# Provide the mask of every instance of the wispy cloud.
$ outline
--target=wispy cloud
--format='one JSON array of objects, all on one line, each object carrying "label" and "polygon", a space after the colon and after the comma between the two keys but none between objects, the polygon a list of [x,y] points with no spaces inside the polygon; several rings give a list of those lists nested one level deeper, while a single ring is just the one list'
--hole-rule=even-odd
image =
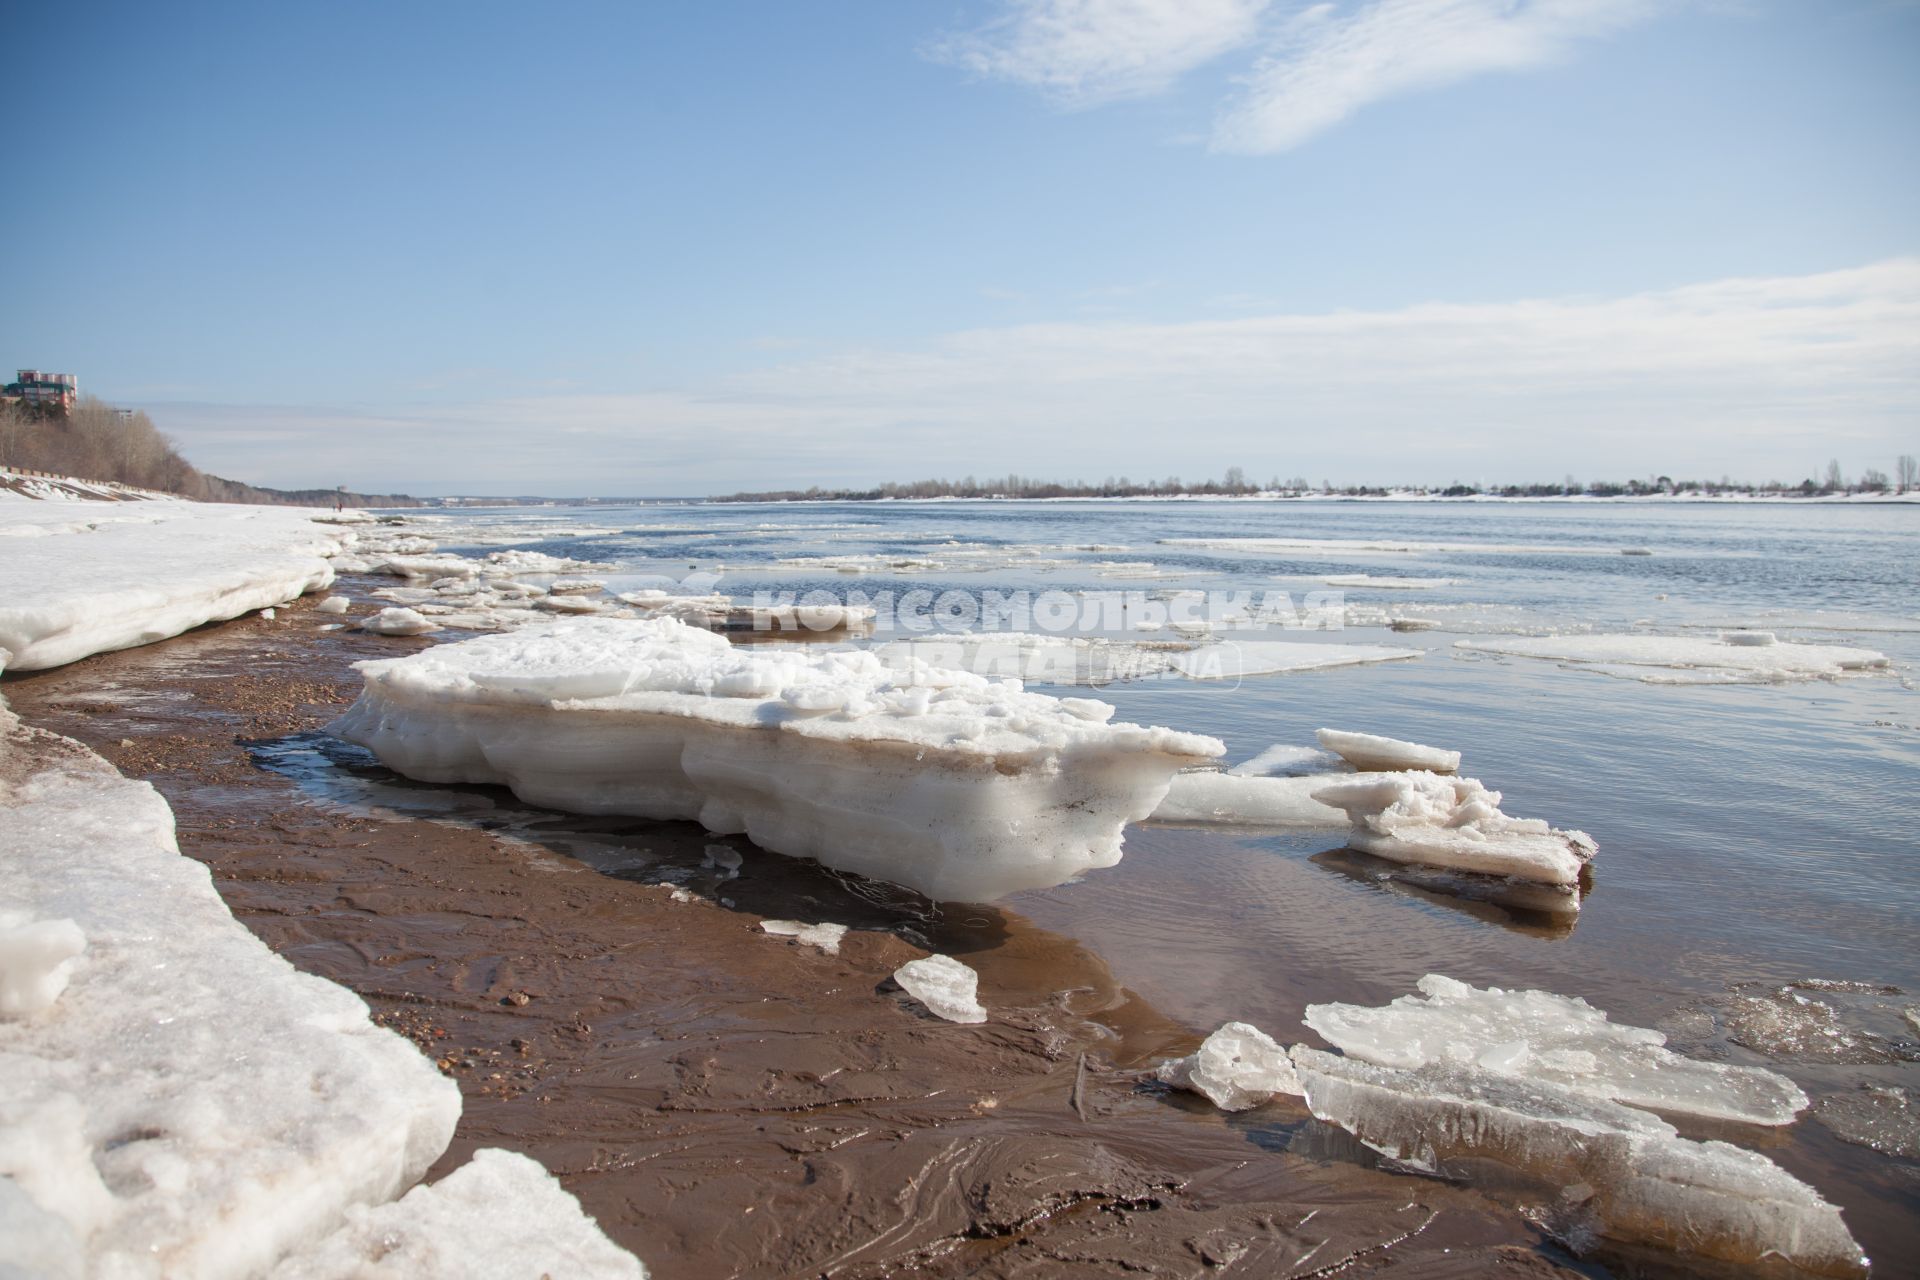
[{"label": "wispy cloud", "polygon": [[1063,105],[1080,106],[1156,94],[1170,87],[1181,75],[1253,39],[1269,0],[1012,0],[1005,15],[978,30],[951,35],[926,47],[927,55],[990,78],[1002,79],[1039,89]]},{"label": "wispy cloud", "polygon": [[1005,0],[1002,16],[977,29],[944,37],[926,47],[926,55],[982,75],[1039,89],[1059,105],[1076,108],[1164,93],[1188,72],[1238,49],[1264,48],[1236,99],[1220,113],[1211,133],[1212,150],[1265,154],[1291,149],[1380,99],[1446,86],[1490,72],[1519,71],[1554,64],[1586,44],[1655,16],[1661,0],[1339,0],[1273,9],[1271,0]]},{"label": "wispy cloud", "polygon": [[1652,0],[1379,0],[1344,13],[1334,4],[1317,4],[1296,15],[1247,79],[1246,95],[1218,119],[1211,144],[1216,150],[1257,153],[1287,150],[1330,128],[1366,105],[1389,97],[1448,85],[1488,72],[1525,70],[1555,63],[1581,45],[1651,17],[1657,9]]},{"label": "wispy cloud", "polygon": [[223,475],[292,487],[319,483],[422,492],[700,493],[1012,470],[1050,476],[1217,474],[1227,465],[1360,482],[1443,480],[1465,473],[1495,481],[1649,473],[1799,479],[1830,456],[1884,468],[1912,445],[1920,398],[1920,258],[1810,275],[1729,279],[1619,297],[1570,297],[1319,313],[1273,312],[1168,324],[1054,323],[970,330],[914,347],[852,350],[655,393],[533,396],[375,409],[148,404],[199,465]]}]

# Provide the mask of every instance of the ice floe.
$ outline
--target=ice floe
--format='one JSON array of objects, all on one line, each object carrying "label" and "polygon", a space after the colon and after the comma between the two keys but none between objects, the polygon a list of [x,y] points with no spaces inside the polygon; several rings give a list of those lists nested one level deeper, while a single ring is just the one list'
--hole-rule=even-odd
[{"label": "ice floe", "polygon": [[1414,770],[1450,774],[1458,771],[1462,753],[1378,735],[1322,728],[1316,731],[1316,739],[1324,750],[1335,754],[1356,770],[1382,772]]},{"label": "ice floe", "polygon": [[[331,583],[335,573],[328,559],[356,536],[351,528],[315,524],[310,510],[158,500],[112,504],[78,501],[35,501],[0,492],[0,529],[34,529],[40,536],[15,540],[0,558],[0,650],[10,651],[9,668],[28,670],[58,666],[92,654],[144,644],[287,601]],[[137,519],[124,511],[137,506]]]},{"label": "ice floe", "polygon": [[1338,755],[1317,748],[1288,744],[1275,744],[1228,770],[1231,775],[1253,777],[1284,775],[1324,774],[1342,769],[1344,762]]},{"label": "ice floe", "polygon": [[1338,828],[1347,821],[1344,811],[1316,800],[1313,794],[1330,783],[1327,776],[1283,777],[1253,776],[1193,769],[1175,776],[1165,797],[1151,814],[1154,821],[1210,825]]},{"label": "ice floe", "polygon": [[415,636],[442,630],[441,626],[416,610],[402,607],[387,607],[361,621],[358,625],[360,629],[377,634],[391,636]]},{"label": "ice floe", "polygon": [[1536,990],[1479,989],[1436,973],[1418,980],[1419,995],[1403,996],[1380,1008],[1334,1003],[1309,1005],[1305,1023],[1349,1056],[1386,1067],[1412,1069],[1435,1063],[1475,1066],[1494,1074],[1550,1083],[1583,1095],[1670,1114],[1761,1125],[1789,1125],[1809,1101],[1790,1079],[1765,1069],[1696,1061],[1667,1050],[1662,1032],[1614,1023],[1585,1001]]},{"label": "ice floe", "polygon": [[988,1021],[987,1012],[977,999],[978,974],[967,965],[948,956],[936,954],[904,964],[893,973],[894,980],[911,996],[939,1018],[956,1023],[978,1024]]},{"label": "ice floe", "polygon": [[1544,820],[1512,818],[1498,808],[1502,796],[1474,779],[1406,772],[1365,775],[1331,782],[1313,791],[1313,799],[1346,812],[1352,823],[1347,839],[1350,848],[1398,862],[1418,863],[1486,875],[1511,877],[1569,889],[1567,910],[1578,910],[1578,895],[1572,892],[1596,846],[1584,832],[1553,829]]},{"label": "ice floe", "polygon": [[1883,653],[1849,646],[1783,643],[1766,644],[1707,637],[1607,634],[1601,635],[1496,638],[1454,641],[1456,649],[1557,661],[1602,673],[1658,684],[1776,683],[1814,679],[1832,679],[1887,670],[1892,665]]},{"label": "ice floe", "polygon": [[579,619],[433,647],[405,658],[359,663],[366,689],[333,731],[372,750],[400,773],[425,781],[505,784],[527,801],[569,811],[697,820],[718,834],[744,834],[761,847],[907,886],[936,899],[987,901],[1021,889],[1051,886],[1119,860],[1123,827],[1150,814],[1179,770],[1221,755],[1222,743],[1193,734],[1112,722],[1109,704],[1025,692],[1016,683],[916,664],[891,668],[870,652],[730,645],[723,637],[671,620]]},{"label": "ice floe", "polygon": [[1163,1064],[1155,1074],[1161,1082],[1201,1094],[1223,1111],[1241,1111],[1260,1105],[1278,1094],[1301,1094],[1300,1082],[1286,1050],[1258,1028],[1243,1022],[1228,1022],[1212,1033],[1192,1055]]},{"label": "ice floe", "polygon": [[1842,1140],[1903,1159],[1920,1159],[1920,1094],[1903,1086],[1870,1084],[1822,1098],[1813,1110],[1816,1118]]}]

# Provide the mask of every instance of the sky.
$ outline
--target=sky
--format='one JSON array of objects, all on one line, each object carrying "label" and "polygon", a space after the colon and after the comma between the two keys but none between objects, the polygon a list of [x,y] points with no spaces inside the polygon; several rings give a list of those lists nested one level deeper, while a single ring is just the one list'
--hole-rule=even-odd
[{"label": "sky", "polygon": [[0,360],[80,375],[82,390],[149,413],[203,470],[260,484],[422,494],[690,495],[1014,472],[1051,479],[1277,477],[1350,484],[1553,481],[1648,476],[1801,480],[1837,458],[1850,476],[1920,450],[1920,0],[1040,0],[588,3],[78,4],[15,0],[1,105],[16,175],[0,218],[9,260]]}]

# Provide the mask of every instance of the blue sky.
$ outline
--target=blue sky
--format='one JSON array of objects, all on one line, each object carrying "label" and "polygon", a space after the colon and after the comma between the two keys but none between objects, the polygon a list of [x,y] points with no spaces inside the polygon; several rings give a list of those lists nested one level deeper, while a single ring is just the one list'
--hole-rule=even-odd
[{"label": "blue sky", "polygon": [[1906,0],[1041,0],[967,3],[454,4],[16,5],[0,112],[42,184],[15,188],[4,216],[11,271],[0,359],[79,373],[84,389],[148,410],[205,469],[262,483],[454,492],[689,493],[1011,471],[1062,478],[1250,473],[1373,482],[1687,474],[1800,479],[1836,455],[1851,474],[1920,447],[1920,5]]}]

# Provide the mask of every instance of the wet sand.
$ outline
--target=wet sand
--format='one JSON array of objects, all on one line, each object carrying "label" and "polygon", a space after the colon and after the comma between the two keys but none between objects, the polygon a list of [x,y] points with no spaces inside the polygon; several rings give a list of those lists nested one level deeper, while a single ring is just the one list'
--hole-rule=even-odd
[{"label": "wet sand", "polygon": [[[678,903],[668,887],[609,874],[522,829],[492,833],[475,824],[350,813],[314,801],[283,773],[259,767],[260,745],[319,730],[358,690],[352,660],[407,652],[422,643],[330,630],[306,602],[48,672],[8,675],[0,689],[26,723],[74,737],[161,790],[175,810],[182,850],[206,863],[236,916],[294,964],[359,991],[382,1023],[409,1037],[461,1084],[466,1110],[436,1177],[482,1145],[522,1150],[552,1169],[607,1231],[660,1277],[964,1275],[1015,1276],[1396,1274],[1441,1277],[1591,1275],[1519,1213],[1465,1187],[1368,1168],[1365,1153],[1285,1101],[1235,1118],[1142,1080],[1144,1069],[1193,1047],[1204,1030],[1170,1020],[1118,985],[1097,955],[1008,911],[973,907],[951,918],[881,909],[832,956],[759,930],[767,915],[818,920],[823,872],[749,850],[751,877],[694,886],[709,895]],[[980,969],[986,1026],[947,1025],[918,1009],[887,976],[931,941]],[[624,821],[603,828],[696,866],[709,837],[689,824]],[[1687,1269],[1656,1258],[1647,1274]]]}]

